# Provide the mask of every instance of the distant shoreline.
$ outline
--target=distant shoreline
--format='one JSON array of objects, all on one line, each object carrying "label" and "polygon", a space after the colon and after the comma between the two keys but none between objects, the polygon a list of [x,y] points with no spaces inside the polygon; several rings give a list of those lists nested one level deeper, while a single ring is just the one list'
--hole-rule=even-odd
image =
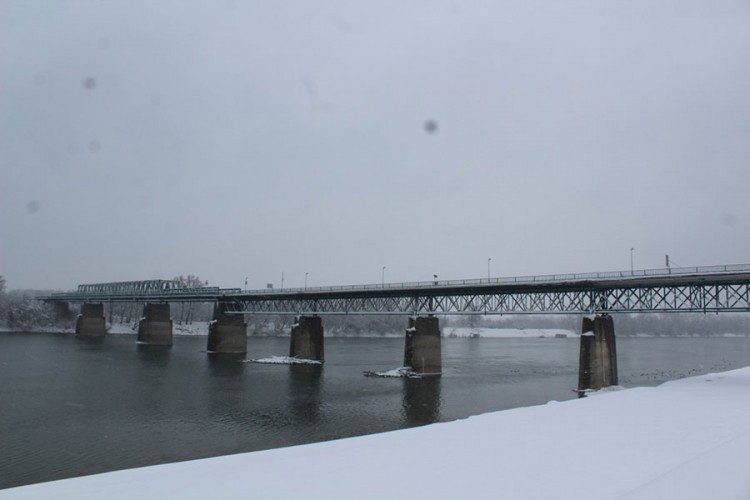
[{"label": "distant shoreline", "polygon": [[[568,329],[552,328],[479,328],[446,326],[441,329],[443,338],[447,339],[456,338],[468,339],[472,338],[497,339],[539,338],[548,339],[578,339],[581,334]],[[750,338],[750,333],[737,333],[683,334],[660,334],[644,332],[633,334],[617,334],[618,338],[720,338]],[[194,322],[188,325],[173,325],[173,335],[177,337],[184,336],[208,336],[208,322]],[[74,328],[53,326],[45,327],[37,327],[27,330],[21,330],[0,325],[0,333],[74,333]],[[387,332],[383,334],[371,332],[364,334],[346,334],[338,331],[334,333],[326,332],[325,338],[402,338],[404,334],[400,332]],[[138,332],[129,324],[116,323],[108,326],[108,335],[134,335]],[[248,332],[248,337],[289,337],[291,333],[287,332],[278,335],[265,333],[255,334]]]}]

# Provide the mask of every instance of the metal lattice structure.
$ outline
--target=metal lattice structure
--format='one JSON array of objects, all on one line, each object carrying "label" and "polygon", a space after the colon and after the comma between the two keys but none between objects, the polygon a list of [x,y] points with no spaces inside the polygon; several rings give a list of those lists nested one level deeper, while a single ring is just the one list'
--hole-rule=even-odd
[{"label": "metal lattice structure", "polygon": [[285,290],[269,289],[244,292],[240,289],[200,288],[179,288],[177,282],[160,280],[89,285],[81,285],[76,292],[58,293],[40,299],[56,301],[131,301],[165,301],[169,302],[212,301],[221,302],[228,313],[241,314],[293,314],[297,315],[366,314],[414,315],[435,314],[461,315],[476,314],[566,314],[676,312],[703,312],[750,311],[750,265],[735,266],[713,266],[709,268],[672,269],[527,277],[384,284]]},{"label": "metal lattice structure", "polygon": [[78,293],[118,293],[122,292],[141,293],[159,292],[173,290],[184,289],[180,282],[172,280],[149,280],[145,281],[135,281],[87,284],[78,285],[77,290]]},{"label": "metal lattice structure", "polygon": [[172,280],[143,280],[135,281],[88,284],[78,285],[76,291],[57,293],[37,298],[48,301],[87,302],[105,301],[110,302],[137,302],[150,301],[173,302],[185,302],[216,301],[226,295],[238,293],[242,290],[236,288],[228,289],[222,289],[218,287],[186,287],[178,281]]},{"label": "metal lattice structure", "polygon": [[431,289],[416,289],[409,293],[401,293],[385,290],[379,294],[371,292],[340,292],[336,294],[316,292],[291,296],[242,296],[226,302],[230,312],[245,314],[401,314],[409,315],[430,314],[464,315],[477,314],[567,314],[673,312],[703,312],[750,311],[750,275],[718,277],[704,282],[705,277],[696,278],[694,283],[667,282],[653,278],[631,282],[619,280],[612,282],[573,282],[550,285],[487,285],[483,287],[446,287],[436,286]]}]

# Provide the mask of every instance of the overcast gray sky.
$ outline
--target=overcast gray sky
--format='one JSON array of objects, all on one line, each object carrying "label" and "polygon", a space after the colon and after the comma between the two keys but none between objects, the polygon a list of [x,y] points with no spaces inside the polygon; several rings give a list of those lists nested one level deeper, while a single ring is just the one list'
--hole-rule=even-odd
[{"label": "overcast gray sky", "polygon": [[387,1],[115,1],[4,0],[0,5],[0,269],[10,288],[71,288],[79,283],[162,278],[194,273],[216,285],[263,287],[267,283],[301,286],[308,271],[310,285],[380,282],[383,265],[387,281],[485,277],[490,256],[493,276],[629,269],[632,246],[636,268],[662,267],[667,252],[681,266],[750,262],[749,199],[750,161],[750,3],[746,1]]}]

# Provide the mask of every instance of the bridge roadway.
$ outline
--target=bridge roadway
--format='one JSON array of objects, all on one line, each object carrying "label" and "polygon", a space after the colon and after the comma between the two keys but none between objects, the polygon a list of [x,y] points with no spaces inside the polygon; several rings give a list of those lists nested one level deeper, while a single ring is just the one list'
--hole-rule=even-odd
[{"label": "bridge roadway", "polygon": [[177,281],[159,280],[79,285],[76,291],[49,294],[38,299],[53,303],[62,317],[69,314],[68,302],[82,302],[76,322],[76,334],[85,337],[105,336],[104,302],[144,302],[143,315],[138,326],[138,343],[143,347],[172,346],[171,302],[214,302],[214,316],[209,326],[207,352],[219,354],[245,354],[247,350],[247,326],[244,316],[255,314],[293,314],[297,317],[291,331],[290,357],[324,362],[322,316],[334,314],[402,314],[410,316],[406,330],[403,365],[420,376],[441,374],[441,337],[437,315],[456,314],[588,314],[594,317],[583,317],[579,362],[579,392],[617,384],[617,361],[613,318],[610,313],[639,312],[701,312],[750,311],[750,265],[725,265],[706,267],[464,280],[286,289],[269,289],[246,291],[214,287],[184,288]]},{"label": "bridge roadway", "polygon": [[77,291],[52,294],[39,298],[46,301],[73,302],[219,302],[227,314],[314,314],[318,315],[347,314],[459,315],[464,314],[585,314],[631,312],[705,312],[750,311],[750,265],[722,265],[705,267],[662,269],[484,279],[477,279],[302,288],[250,290],[211,288],[179,288],[164,280],[80,285]]}]

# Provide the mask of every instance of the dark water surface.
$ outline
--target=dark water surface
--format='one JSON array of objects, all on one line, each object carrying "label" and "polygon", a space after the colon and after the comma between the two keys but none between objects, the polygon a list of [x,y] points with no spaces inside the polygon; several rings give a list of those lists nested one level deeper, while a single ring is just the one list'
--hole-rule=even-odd
[{"label": "dark water surface", "polygon": [[[449,421],[491,411],[574,398],[577,379],[578,339],[443,339],[443,377],[435,379],[397,379],[364,377],[363,370],[387,370],[399,367],[403,356],[403,338],[326,338],[326,362],[324,366],[247,364],[236,358],[214,358],[205,353],[206,337],[176,337],[172,349],[152,350],[137,347],[133,335],[110,335],[101,340],[80,339],[71,334],[38,334],[0,333],[0,488],[147,465],[320,441],[397,429],[439,421]],[[750,365],[750,338],[643,339],[617,338],[621,385],[652,385],[675,378]],[[250,338],[248,357],[259,358],[287,354],[289,338]]]}]

